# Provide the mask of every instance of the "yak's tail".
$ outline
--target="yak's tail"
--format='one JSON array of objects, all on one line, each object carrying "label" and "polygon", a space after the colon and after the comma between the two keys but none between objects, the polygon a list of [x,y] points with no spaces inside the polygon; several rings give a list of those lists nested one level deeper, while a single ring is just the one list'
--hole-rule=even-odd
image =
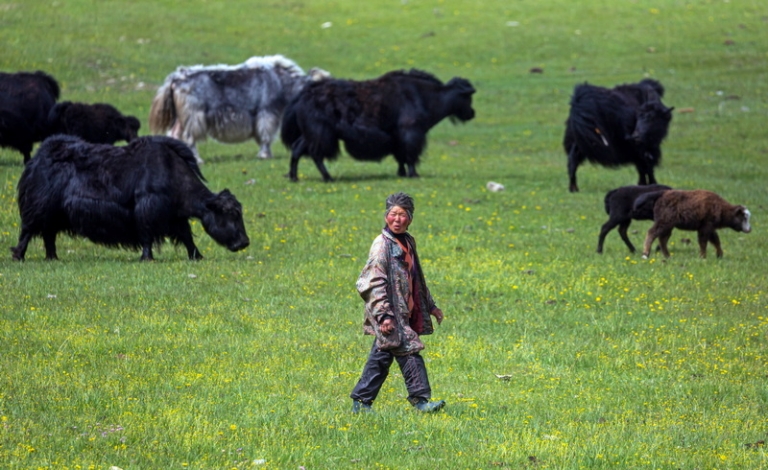
[{"label": "yak's tail", "polygon": [[284,112],[280,131],[283,144],[290,149],[293,145],[301,136],[301,130],[298,123],[297,114],[297,99],[294,99],[287,107]]},{"label": "yak's tail", "polygon": [[618,190],[618,188],[616,189],[611,190],[605,195],[604,202],[604,206],[606,214],[610,215],[610,198],[611,200],[613,194]]},{"label": "yak's tail", "polygon": [[164,134],[172,127],[177,117],[173,93],[173,81],[170,76],[159,89],[152,102],[149,118],[149,123],[150,131],[154,134]]}]

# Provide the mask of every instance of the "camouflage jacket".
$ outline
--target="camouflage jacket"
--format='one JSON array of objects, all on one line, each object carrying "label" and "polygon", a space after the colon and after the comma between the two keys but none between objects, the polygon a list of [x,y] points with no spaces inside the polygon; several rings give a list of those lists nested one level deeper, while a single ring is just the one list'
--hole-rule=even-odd
[{"label": "camouflage jacket", "polygon": [[[436,307],[425,281],[416,251],[415,241],[410,234],[405,234],[405,240],[410,246],[414,264],[413,295],[414,310],[409,312],[408,299],[411,295],[410,275],[405,260],[405,253],[392,234],[385,229],[372,243],[367,262],[361,273],[356,285],[358,291],[365,302],[364,334],[376,335],[381,349],[389,349],[396,355],[408,355],[424,349],[424,344],[420,341],[419,335],[429,335],[434,331],[430,313]],[[388,315],[395,319],[401,342],[397,347],[383,347],[387,339],[379,333],[379,323]]]}]

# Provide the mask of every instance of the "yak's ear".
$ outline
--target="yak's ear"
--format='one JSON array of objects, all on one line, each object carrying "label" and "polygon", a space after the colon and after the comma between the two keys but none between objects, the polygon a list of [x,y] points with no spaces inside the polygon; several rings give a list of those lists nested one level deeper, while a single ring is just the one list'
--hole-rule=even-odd
[{"label": "yak's ear", "polygon": [[453,77],[446,85],[449,87],[457,89],[461,93],[472,95],[477,91],[475,89],[467,79],[462,78],[458,77]]},{"label": "yak's ear", "polygon": [[211,210],[218,213],[225,213],[237,215],[242,215],[242,207],[233,194],[228,189],[224,189],[208,201],[207,201],[206,206]]},{"label": "yak's ear", "polygon": [[672,107],[668,108],[666,112],[667,114],[671,114],[672,112],[675,108],[673,105]]},{"label": "yak's ear", "polygon": [[127,122],[129,127],[134,130],[137,131],[139,130],[141,125],[139,120],[133,116],[129,116],[125,118]]}]

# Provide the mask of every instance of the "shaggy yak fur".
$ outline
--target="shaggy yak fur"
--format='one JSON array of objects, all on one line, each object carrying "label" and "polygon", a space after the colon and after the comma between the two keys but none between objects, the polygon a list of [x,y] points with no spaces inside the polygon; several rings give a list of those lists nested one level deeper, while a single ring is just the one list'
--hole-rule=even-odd
[{"label": "shaggy yak fur", "polygon": [[111,105],[102,103],[89,104],[66,101],[56,104],[49,115],[49,134],[65,134],[77,136],[90,143],[113,144],[118,141],[130,142],[137,137],[140,123],[136,117],[123,115]]},{"label": "shaggy yak fur", "polygon": [[661,103],[664,92],[662,85],[655,80],[645,79],[638,83],[621,85],[611,89],[586,84],[576,85],[570,104],[570,113],[567,120],[563,143],[568,159],[569,191],[578,192],[576,171],[585,160],[608,167],[634,164],[640,177],[637,185],[655,184],[654,168],[661,162],[661,143],[666,136],[674,108],[668,108]]},{"label": "shaggy yak fur", "polygon": [[49,135],[47,125],[48,115],[59,97],[60,91],[58,82],[51,76],[41,71],[36,72],[0,73],[0,146],[13,148],[22,153],[25,163],[30,160],[34,142],[40,142]]},{"label": "shaggy yak fur", "polygon": [[166,237],[185,246],[190,259],[201,259],[202,255],[194,244],[189,219],[194,218],[201,220],[203,228],[215,241],[233,251],[244,249],[249,243],[243,222],[241,205],[227,189],[215,195],[203,183],[204,179],[189,148],[181,142],[167,137],[141,137],[122,147],[100,144],[90,144],[74,136],[56,135],[45,140],[23,172],[18,185],[18,202],[21,219],[21,229],[18,246],[11,248],[14,260],[23,260],[29,241],[36,236],[42,236],[47,259],[57,259],[55,240],[59,232],[82,236],[98,244],[142,250],[141,260],[152,260],[152,246],[161,244]]},{"label": "shaggy yak fur", "polygon": [[620,187],[610,191],[605,195],[604,202],[605,210],[610,219],[602,225],[600,232],[597,248],[597,253],[602,253],[605,238],[609,232],[618,226],[618,231],[623,241],[633,254],[636,250],[628,237],[627,232],[632,220],[653,220],[653,210],[642,212],[633,212],[633,205],[637,197],[646,193],[669,190],[669,186],[653,184],[641,186],[637,185]]},{"label": "shaggy yak fur", "polygon": [[744,205],[732,205],[714,192],[703,190],[671,190],[660,192],[652,192],[638,197],[635,202],[635,211],[639,213],[647,212],[649,205],[653,207],[654,223],[647,233],[644,244],[643,257],[648,258],[653,240],[658,238],[661,250],[665,257],[671,256],[666,246],[674,228],[698,232],[699,254],[701,258],[706,258],[707,243],[711,242],[715,247],[718,259],[723,255],[719,237],[716,230],[722,228],[730,228],[736,231],[747,233],[751,232],[750,219],[751,213]]},{"label": "shaggy yak fur", "polygon": [[260,57],[252,57],[240,65],[182,66],[168,75],[154,98],[150,111],[149,122],[151,132],[156,134],[165,133],[187,143],[193,150],[198,162],[202,162],[196,149],[196,142],[203,141],[209,136],[223,143],[239,143],[253,138],[260,147],[258,158],[268,158],[272,156],[271,145],[277,135],[282,115],[286,106],[307,83],[329,77],[330,73],[313,67],[307,75],[295,62],[280,55]]},{"label": "shaggy yak fur", "polygon": [[343,141],[347,152],[357,160],[379,161],[392,153],[398,163],[398,176],[417,177],[416,166],[426,143],[426,133],[445,117],[464,122],[473,119],[472,96],[475,90],[467,79],[453,78],[445,84],[426,72],[413,69],[409,71],[392,71],[374,80],[360,81],[331,79],[309,84],[288,107],[284,116],[281,135],[284,144],[292,150],[289,176],[292,181],[298,181],[298,161],[304,155],[311,157],[325,181],[333,181],[322,161],[335,159],[339,153],[339,140]]}]

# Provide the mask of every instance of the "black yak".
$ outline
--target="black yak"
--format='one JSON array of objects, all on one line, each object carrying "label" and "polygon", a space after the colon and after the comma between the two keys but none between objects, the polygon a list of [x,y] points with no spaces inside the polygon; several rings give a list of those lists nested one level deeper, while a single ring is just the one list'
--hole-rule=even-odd
[{"label": "black yak", "polygon": [[666,136],[674,108],[668,108],[661,101],[665,90],[657,80],[645,79],[638,83],[621,85],[611,89],[586,84],[576,85],[570,104],[570,112],[567,120],[563,144],[568,157],[569,191],[578,192],[576,170],[585,160],[608,167],[614,167],[631,164],[635,165],[639,176],[638,185],[656,184],[654,169],[661,161],[661,143]]},{"label": "black yak", "polygon": [[181,66],[167,76],[164,83],[158,90],[152,104],[149,119],[150,130],[154,133],[168,132],[169,136],[182,140],[191,146],[199,162],[203,162],[196,151],[196,142],[203,141],[209,136],[223,143],[238,143],[253,138],[260,146],[258,158],[272,158],[271,145],[276,136],[285,107],[307,83],[329,77],[330,73],[314,67],[307,74],[293,61],[281,55],[254,57],[239,65]]},{"label": "black yak", "polygon": [[308,84],[287,108],[283,119],[281,137],[285,145],[292,150],[289,176],[292,181],[298,181],[298,161],[304,154],[311,157],[325,181],[333,181],[322,161],[336,158],[339,153],[339,140],[343,140],[346,151],[357,160],[379,161],[392,153],[398,163],[398,176],[417,177],[416,166],[425,147],[427,132],[446,117],[463,122],[473,119],[472,96],[475,90],[468,80],[456,77],[444,84],[431,74],[413,69],[409,71],[393,71],[373,80],[361,81],[330,79]]},{"label": "black yak", "polygon": [[163,242],[166,237],[185,246],[190,260],[203,258],[193,241],[189,218],[201,219],[203,228],[215,241],[233,251],[244,249],[249,243],[244,225],[241,205],[227,189],[215,195],[206,186],[192,152],[184,143],[168,137],[141,137],[122,147],[100,144],[90,144],[74,136],[56,135],[45,140],[32,160],[26,165],[18,185],[18,202],[21,219],[21,229],[18,246],[11,248],[14,260],[23,260],[29,242],[33,236],[42,236],[47,259],[57,259],[55,240],[59,232],[82,236],[98,244],[142,250],[141,260],[152,260],[152,246]]},{"label": "black yak", "polygon": [[139,120],[133,116],[125,116],[111,105],[103,103],[88,104],[65,101],[55,105],[49,115],[48,131],[50,135],[57,134],[65,134],[77,136],[90,143],[113,144],[118,141],[130,142],[137,137],[140,126]]},{"label": "black yak", "polygon": [[41,71],[34,72],[0,73],[0,146],[13,148],[22,153],[25,163],[30,160],[34,143],[41,141],[49,135],[47,121],[49,113],[59,98],[60,90],[58,82],[51,76]]},{"label": "black yak", "polygon": [[618,226],[618,231],[623,241],[632,253],[636,251],[635,247],[628,238],[627,231],[633,219],[638,220],[653,220],[653,210],[643,212],[633,211],[633,205],[636,199],[641,195],[652,192],[668,190],[672,188],[664,185],[652,184],[651,185],[635,186],[626,186],[614,189],[606,193],[604,200],[605,211],[609,216],[609,220],[605,222],[601,228],[598,241],[597,253],[602,253],[605,238],[609,232]]},{"label": "black yak", "polygon": [[716,193],[705,190],[668,190],[670,191],[648,193],[644,196],[638,197],[635,203],[635,211],[646,211],[648,206],[653,205],[654,223],[647,233],[644,244],[643,258],[648,258],[653,241],[657,238],[663,255],[668,258],[670,254],[667,248],[667,243],[674,228],[698,232],[699,256],[705,259],[707,243],[711,242],[715,247],[718,259],[723,255],[719,237],[716,230],[722,228],[730,228],[736,231],[747,233],[751,231],[750,218],[751,212],[743,205],[732,205]]}]

